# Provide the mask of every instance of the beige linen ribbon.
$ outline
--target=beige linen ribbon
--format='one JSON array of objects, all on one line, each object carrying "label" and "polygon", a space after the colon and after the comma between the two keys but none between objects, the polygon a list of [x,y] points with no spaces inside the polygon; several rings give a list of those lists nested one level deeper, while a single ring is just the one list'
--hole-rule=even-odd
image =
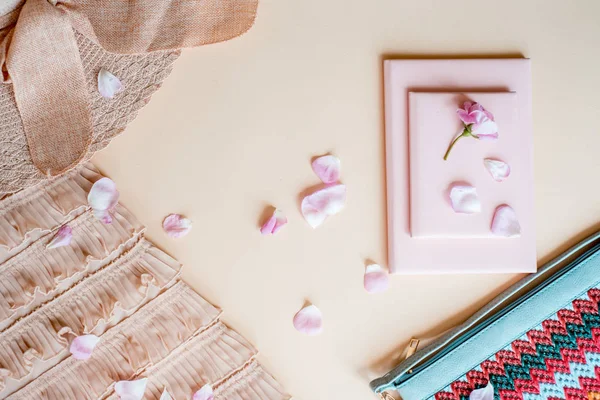
[{"label": "beige linen ribbon", "polygon": [[0,18],[0,63],[5,84],[12,82],[17,106],[21,117],[33,163],[45,175],[56,176],[78,164],[85,156],[93,138],[91,113],[86,80],[75,36],[75,30],[110,52],[122,54],[135,54],[199,46],[231,39],[247,31],[254,22],[258,0],[25,0],[18,9]]}]

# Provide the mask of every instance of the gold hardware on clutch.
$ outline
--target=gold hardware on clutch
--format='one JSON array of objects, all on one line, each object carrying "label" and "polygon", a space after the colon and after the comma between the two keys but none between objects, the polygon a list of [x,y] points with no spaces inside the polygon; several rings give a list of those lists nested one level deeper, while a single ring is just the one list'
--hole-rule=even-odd
[{"label": "gold hardware on clutch", "polygon": [[420,340],[418,339],[412,338],[414,339],[411,339],[407,348],[406,355],[406,359],[413,355],[416,351],[417,351]]},{"label": "gold hardware on clutch", "polygon": [[380,398],[383,400],[396,400],[391,395],[386,392],[382,392],[381,394],[380,392]]}]

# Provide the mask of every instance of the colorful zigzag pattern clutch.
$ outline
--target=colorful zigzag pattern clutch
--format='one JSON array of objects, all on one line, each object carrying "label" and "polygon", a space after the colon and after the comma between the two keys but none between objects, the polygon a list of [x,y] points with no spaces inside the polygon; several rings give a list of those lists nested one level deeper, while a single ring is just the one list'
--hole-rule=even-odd
[{"label": "colorful zigzag pattern clutch", "polygon": [[600,232],[589,237],[539,269],[537,273],[529,276],[512,286],[464,323],[422,350],[417,352],[389,373],[371,383],[372,389],[386,399],[385,394],[397,390],[404,400],[468,400],[472,391],[493,384],[495,400],[530,400],[537,399],[560,400],[600,400]]}]

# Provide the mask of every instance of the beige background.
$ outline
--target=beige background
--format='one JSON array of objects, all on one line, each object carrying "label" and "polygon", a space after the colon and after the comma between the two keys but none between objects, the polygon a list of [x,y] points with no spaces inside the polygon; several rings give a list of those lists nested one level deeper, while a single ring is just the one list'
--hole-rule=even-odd
[{"label": "beige background", "polygon": [[[297,399],[372,399],[367,381],[393,364],[396,350],[404,347],[411,336],[428,336],[459,322],[519,277],[507,275],[473,276],[394,276],[388,293],[369,296],[362,287],[364,264],[369,259],[386,265],[385,181],[382,100],[382,60],[389,56],[526,56],[533,60],[537,245],[540,261],[594,229],[599,220],[600,124],[600,0],[506,0],[502,1],[434,0],[262,0],[256,25],[247,35],[229,42],[185,51],[164,85],[123,136],[94,158],[97,165],[117,182],[123,202],[148,226],[148,236],[186,265],[184,277],[197,290],[225,310],[225,319],[260,348],[263,362]],[[331,150],[342,159],[342,181],[348,185],[347,209],[312,231],[299,214],[299,193],[319,182],[310,169],[311,157]],[[324,312],[325,332],[319,337],[303,337],[292,328],[292,316],[309,299]],[[257,227],[266,206],[271,204],[285,210],[291,223],[275,237],[261,237]],[[161,232],[161,219],[170,212],[184,213],[196,222],[188,237],[174,242]]]}]

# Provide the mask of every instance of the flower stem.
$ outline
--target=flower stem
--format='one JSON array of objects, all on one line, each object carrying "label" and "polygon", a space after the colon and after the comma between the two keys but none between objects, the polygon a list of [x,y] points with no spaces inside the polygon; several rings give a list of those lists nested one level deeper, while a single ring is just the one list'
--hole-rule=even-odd
[{"label": "flower stem", "polygon": [[465,127],[462,133],[455,138],[451,143],[448,148],[443,158],[446,161],[451,151],[455,145],[461,138],[469,136],[473,136],[472,135],[468,127]]}]

